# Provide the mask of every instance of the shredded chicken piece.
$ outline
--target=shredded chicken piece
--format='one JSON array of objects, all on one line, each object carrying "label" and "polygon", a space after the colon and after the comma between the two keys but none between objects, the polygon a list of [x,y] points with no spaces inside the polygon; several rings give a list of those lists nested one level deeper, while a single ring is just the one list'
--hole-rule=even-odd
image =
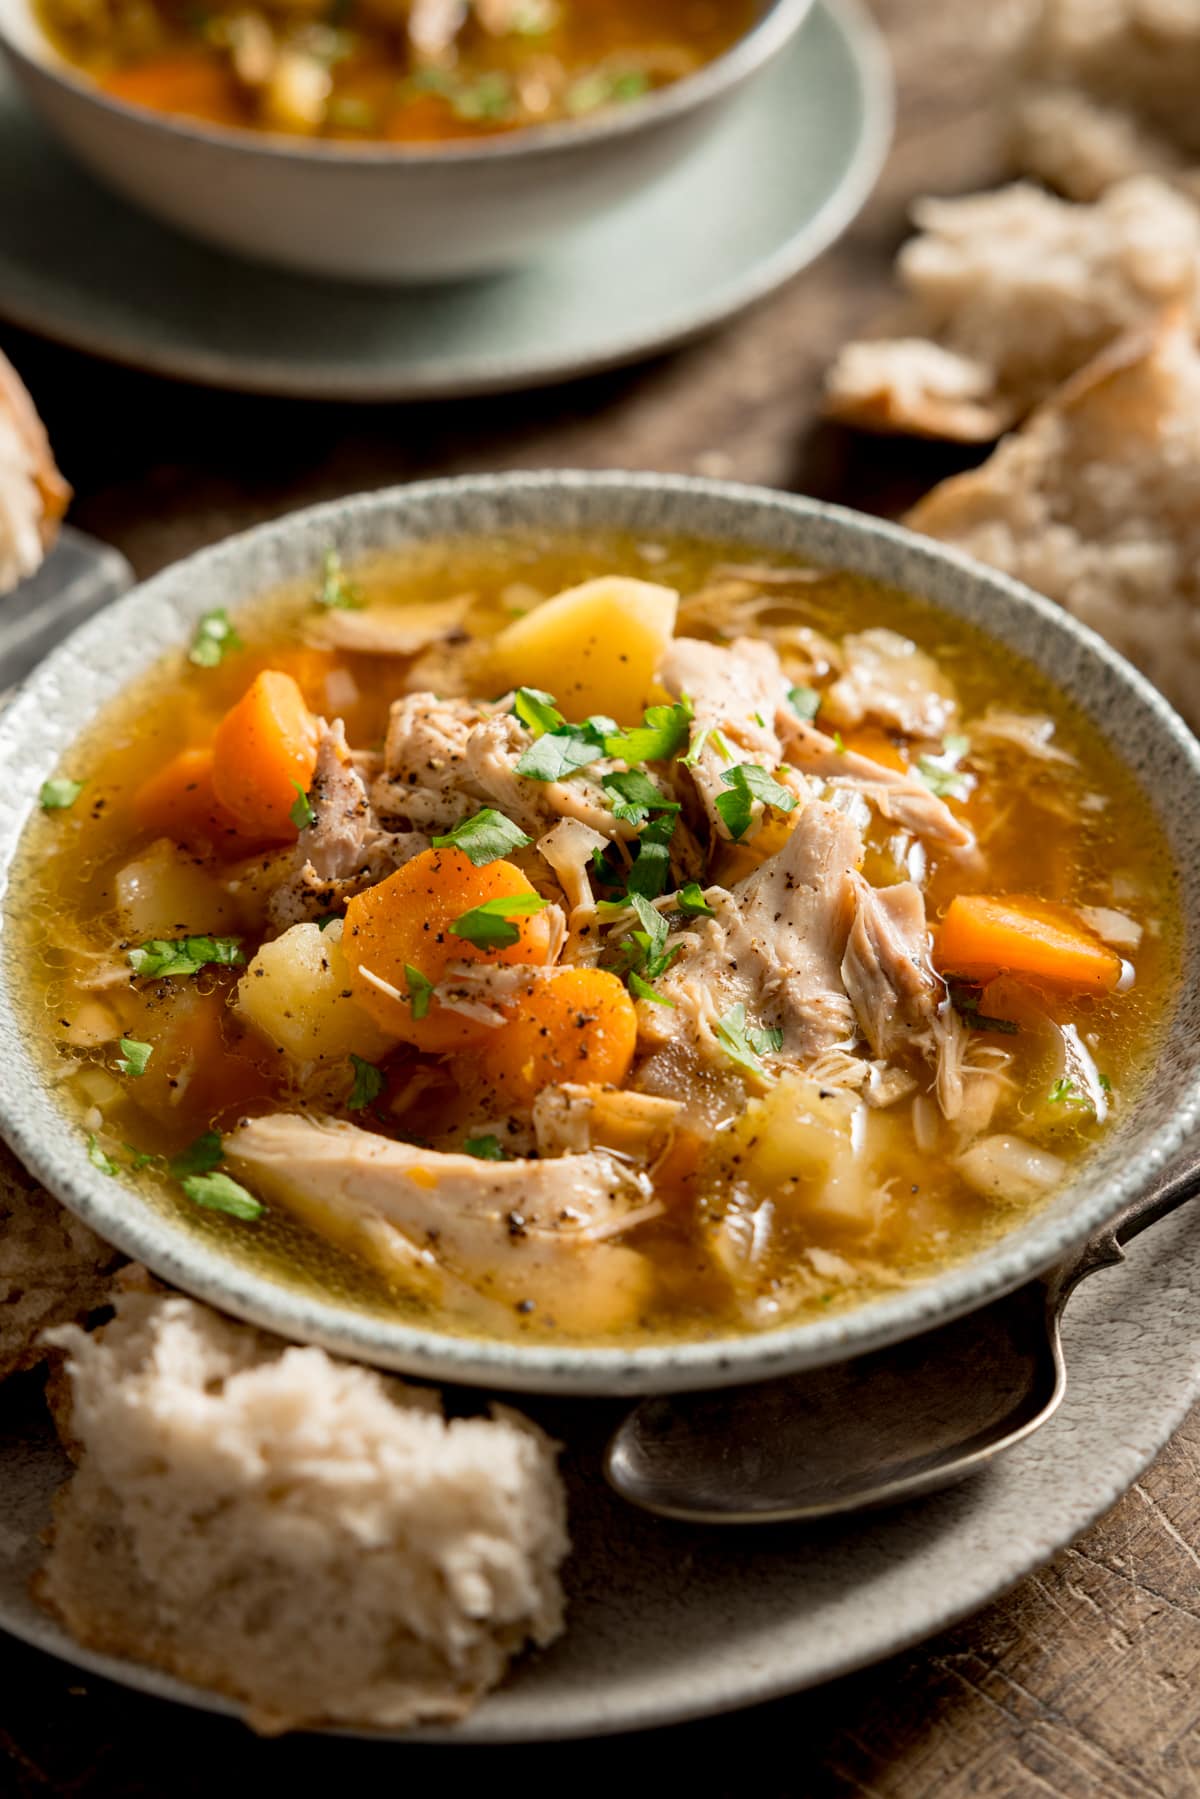
[{"label": "shredded chicken piece", "polygon": [[729,833],[715,806],[717,795],[729,791],[721,777],[732,766],[750,761],[772,772],[781,760],[781,747],[774,720],[788,689],[776,651],[769,645],[752,639],[738,639],[728,648],[696,639],[676,638],[663,664],[660,678],[675,698],[689,697],[694,709],[689,756],[689,773],[713,834],[728,840]]},{"label": "shredded chicken piece", "polygon": [[919,778],[877,762],[854,751],[839,749],[836,739],[782,710],[777,719],[787,758],[805,774],[827,782],[833,788],[859,792],[881,814],[927,842],[955,850],[969,849],[974,843],[973,833]]},{"label": "shredded chicken piece", "polygon": [[929,655],[899,633],[881,627],[847,635],[841,644],[845,667],[837,680],[821,694],[821,711],[837,726],[852,728],[868,721],[898,731],[908,738],[940,739],[956,719],[958,704],[949,680]]},{"label": "shredded chicken piece", "polygon": [[672,1142],[675,1124],[683,1108],[683,1101],[604,1086],[565,1084],[544,1088],[534,1103],[533,1118],[539,1156],[577,1155],[596,1149],[608,1149],[633,1162],[652,1165],[660,1159]]},{"label": "shredded chicken piece", "polygon": [[856,874],[852,878],[857,908],[840,971],[860,1026],[875,1056],[885,1061],[907,1045],[915,1035],[929,1033],[943,988],[930,966],[924,898],[917,886],[907,881],[878,891]]},{"label": "shredded chicken piece", "polygon": [[374,606],[363,610],[334,609],[326,612],[308,631],[309,639],[320,646],[360,654],[411,657],[437,643],[451,641],[462,632],[463,622],[476,596],[466,593],[443,600],[389,607]]}]

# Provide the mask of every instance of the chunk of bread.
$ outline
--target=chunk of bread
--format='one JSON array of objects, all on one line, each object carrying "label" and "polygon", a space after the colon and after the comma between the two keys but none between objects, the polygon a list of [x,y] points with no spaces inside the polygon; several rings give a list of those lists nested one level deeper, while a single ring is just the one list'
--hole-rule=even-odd
[{"label": "chunk of bread", "polygon": [[1078,199],[1094,199],[1109,181],[1135,172],[1169,174],[1200,166],[1200,8],[1188,0],[1038,0],[1018,56],[1027,80],[1017,99],[1016,148],[1022,167]]},{"label": "chunk of bread", "polygon": [[1176,315],[1124,338],[1082,371],[998,448],[981,467],[940,484],[909,513],[908,524],[1012,574],[1061,604],[1140,666],[1192,724],[1200,729],[1200,358],[1189,319]]},{"label": "chunk of bread", "polygon": [[114,1274],[122,1258],[44,1190],[0,1142],[0,1380],[43,1361],[47,1350],[40,1334],[49,1327],[80,1319],[107,1301]]},{"label": "chunk of bread", "polygon": [[0,354],[0,594],[36,570],[54,538],[72,492],[57,469],[43,425],[26,390],[12,365]]},{"label": "chunk of bread", "polygon": [[1200,308],[1200,212],[1164,182],[1144,177],[1114,186],[1095,205],[1074,205],[1023,182],[976,196],[918,202],[913,213],[920,232],[902,249],[896,268],[911,305],[912,334],[901,339],[845,346],[826,378],[826,410],[830,415],[864,428],[985,442],[998,435],[1120,334],[1172,304]]},{"label": "chunk of bread", "polygon": [[306,1347],[288,1345],[180,1296],[131,1291],[117,1297],[115,1318],[92,1336],[70,1325],[53,1334],[66,1353],[78,1468],[58,1497],[51,1547],[38,1581],[38,1597],[87,1646],[153,1664],[237,1700],[253,1727],[267,1733],[320,1722],[396,1727],[463,1715],[529,1640],[546,1645],[561,1631],[563,1600],[557,1572],[568,1547],[563,1494],[550,1441],[516,1413],[445,1421],[436,1395]]}]

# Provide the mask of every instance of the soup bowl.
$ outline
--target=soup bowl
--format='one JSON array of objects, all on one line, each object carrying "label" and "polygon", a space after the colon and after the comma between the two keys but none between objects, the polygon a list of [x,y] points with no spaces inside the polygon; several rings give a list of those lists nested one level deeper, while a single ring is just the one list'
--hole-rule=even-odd
[{"label": "soup bowl", "polygon": [[0,866],[6,918],[22,901],[12,877],[15,853],[44,781],[99,711],[164,653],[189,643],[199,615],[310,577],[332,543],[346,563],[433,540],[602,531],[740,545],[857,573],[902,588],[973,624],[1049,677],[1090,719],[1138,782],[1161,821],[1177,866],[1184,917],[1180,979],[1163,1023],[1152,1075],[1113,1127],[1045,1206],[989,1247],[921,1282],[834,1314],[756,1334],[622,1347],[559,1347],[454,1335],[323,1296],[245,1260],[139,1190],[93,1168],[78,1124],[62,1111],[34,1046],[17,957],[0,957],[0,1132],[47,1187],[100,1234],[177,1286],[266,1328],[389,1368],[501,1388],[593,1394],[665,1391],[745,1382],[826,1363],[915,1334],[987,1302],[1064,1259],[1124,1206],[1177,1149],[1200,1115],[1200,744],[1147,682],[1095,636],[1041,597],[949,550],[887,523],[805,499],[695,479],[649,475],[549,473],[474,477],[412,486],[321,505],[204,550],[149,581],[77,631],[37,670],[0,719]]},{"label": "soup bowl", "polygon": [[610,208],[666,173],[696,146],[796,36],[813,0],[764,0],[756,25],[722,55],[686,78],[594,118],[527,128],[485,140],[424,146],[322,142],[223,128],[159,113],[117,101],[61,57],[40,28],[29,0],[0,0],[0,43],[24,92],[51,132],[95,177],[163,222],[213,245],[246,257],[326,278],[383,283],[440,281],[495,272],[522,263],[564,230]]}]

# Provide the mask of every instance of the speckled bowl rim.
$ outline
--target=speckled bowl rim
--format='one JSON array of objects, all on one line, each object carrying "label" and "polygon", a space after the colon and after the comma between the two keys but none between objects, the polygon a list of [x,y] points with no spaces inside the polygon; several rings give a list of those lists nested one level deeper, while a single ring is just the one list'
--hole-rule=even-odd
[{"label": "speckled bowl rim", "polygon": [[23,1038],[9,955],[0,964],[0,1132],[46,1187],[102,1236],[184,1290],[288,1338],[314,1342],[360,1360],[422,1376],[506,1389],[587,1394],[667,1391],[752,1381],[834,1361],[916,1334],[995,1298],[1064,1258],[1121,1210],[1180,1146],[1200,1115],[1200,745],[1160,694],[1097,636],[1023,586],[907,530],[836,506],[755,488],[680,476],[551,471],[465,477],[385,490],[316,506],[204,549],[138,587],[75,632],[33,675],[0,720],[0,879],[6,887],[15,847],[43,782],[97,710],[164,652],[185,643],[196,617],[214,603],[236,606],[284,582],[308,576],[330,543],[349,561],[420,540],[526,529],[570,531],[610,527],[644,536],[679,534],[779,551],[893,582],[969,619],[1043,669],[1079,704],[1146,788],[1152,775],[1159,813],[1177,861],[1185,926],[1180,987],[1153,1078],[1128,1116],[1048,1207],[994,1245],[937,1277],[838,1315],[753,1336],[622,1349],[526,1345],[450,1335],[388,1320],[287,1288],[232,1260],[90,1165],[81,1133],[59,1111]]},{"label": "speckled bowl rim", "polygon": [[[154,111],[111,96],[64,59],[41,30],[29,0],[4,0],[0,7],[0,49],[25,69],[35,70],[96,109],[200,146],[217,146],[249,156],[296,162],[309,167],[359,169],[365,166],[410,169],[488,165],[537,160],[565,152],[587,153],[588,148],[628,138],[705,108],[764,71],[798,34],[816,0],[767,0],[757,21],[723,53],[690,74],[619,109],[593,118],[532,126],[482,141],[458,140],[430,146],[305,140],[298,136],[240,130]],[[3,13],[6,4],[25,5],[39,50],[36,54],[16,38]]]}]

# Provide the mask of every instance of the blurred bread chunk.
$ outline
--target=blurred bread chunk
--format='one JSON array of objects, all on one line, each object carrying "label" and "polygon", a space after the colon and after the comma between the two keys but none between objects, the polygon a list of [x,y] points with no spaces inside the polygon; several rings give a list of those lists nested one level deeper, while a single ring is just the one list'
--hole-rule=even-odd
[{"label": "blurred bread chunk", "polygon": [[7,591],[36,570],[51,545],[72,493],[57,469],[44,428],[29,395],[12,366],[0,354],[0,594]]},{"label": "blurred bread chunk", "polygon": [[258,1332],[180,1296],[128,1290],[117,1297],[114,1320],[92,1335],[70,1325],[53,1334],[64,1350],[77,1469],[58,1497],[51,1547],[38,1583],[38,1596],[87,1646],[149,1663],[231,1697],[260,1732],[320,1723],[392,1726],[463,1716],[528,1641],[547,1645],[562,1628],[563,1598],[557,1571],[568,1549],[564,1498],[550,1441],[511,1411],[446,1421],[435,1393]]},{"label": "blurred bread chunk", "polygon": [[1018,57],[1024,78],[1016,103],[1015,148],[1020,166],[1076,200],[1093,200],[1113,181],[1141,173],[1179,179],[1189,187],[1200,187],[1200,7],[1192,0],[1041,0],[1034,10]]},{"label": "blurred bread chunk", "polygon": [[121,1257],[47,1193],[0,1142],[0,1380],[40,1363],[48,1353],[41,1335],[47,1328],[80,1319],[107,1301]]},{"label": "blurred bread chunk", "polygon": [[906,337],[853,343],[841,350],[826,379],[826,411],[833,417],[861,428],[981,442],[993,440],[1119,335],[1175,303],[1194,310],[1200,302],[1200,213],[1167,183],[1143,177],[1113,186],[1091,206],[1063,201],[1026,182],[960,199],[921,199],[913,209],[918,232],[900,252],[896,269],[908,301]]},{"label": "blurred bread chunk", "polygon": [[1135,662],[1190,722],[1200,729],[1200,360],[1189,315],[1178,312],[1113,344],[1038,410],[978,468],[940,484],[911,511],[906,523],[1008,572],[1059,603]]}]

